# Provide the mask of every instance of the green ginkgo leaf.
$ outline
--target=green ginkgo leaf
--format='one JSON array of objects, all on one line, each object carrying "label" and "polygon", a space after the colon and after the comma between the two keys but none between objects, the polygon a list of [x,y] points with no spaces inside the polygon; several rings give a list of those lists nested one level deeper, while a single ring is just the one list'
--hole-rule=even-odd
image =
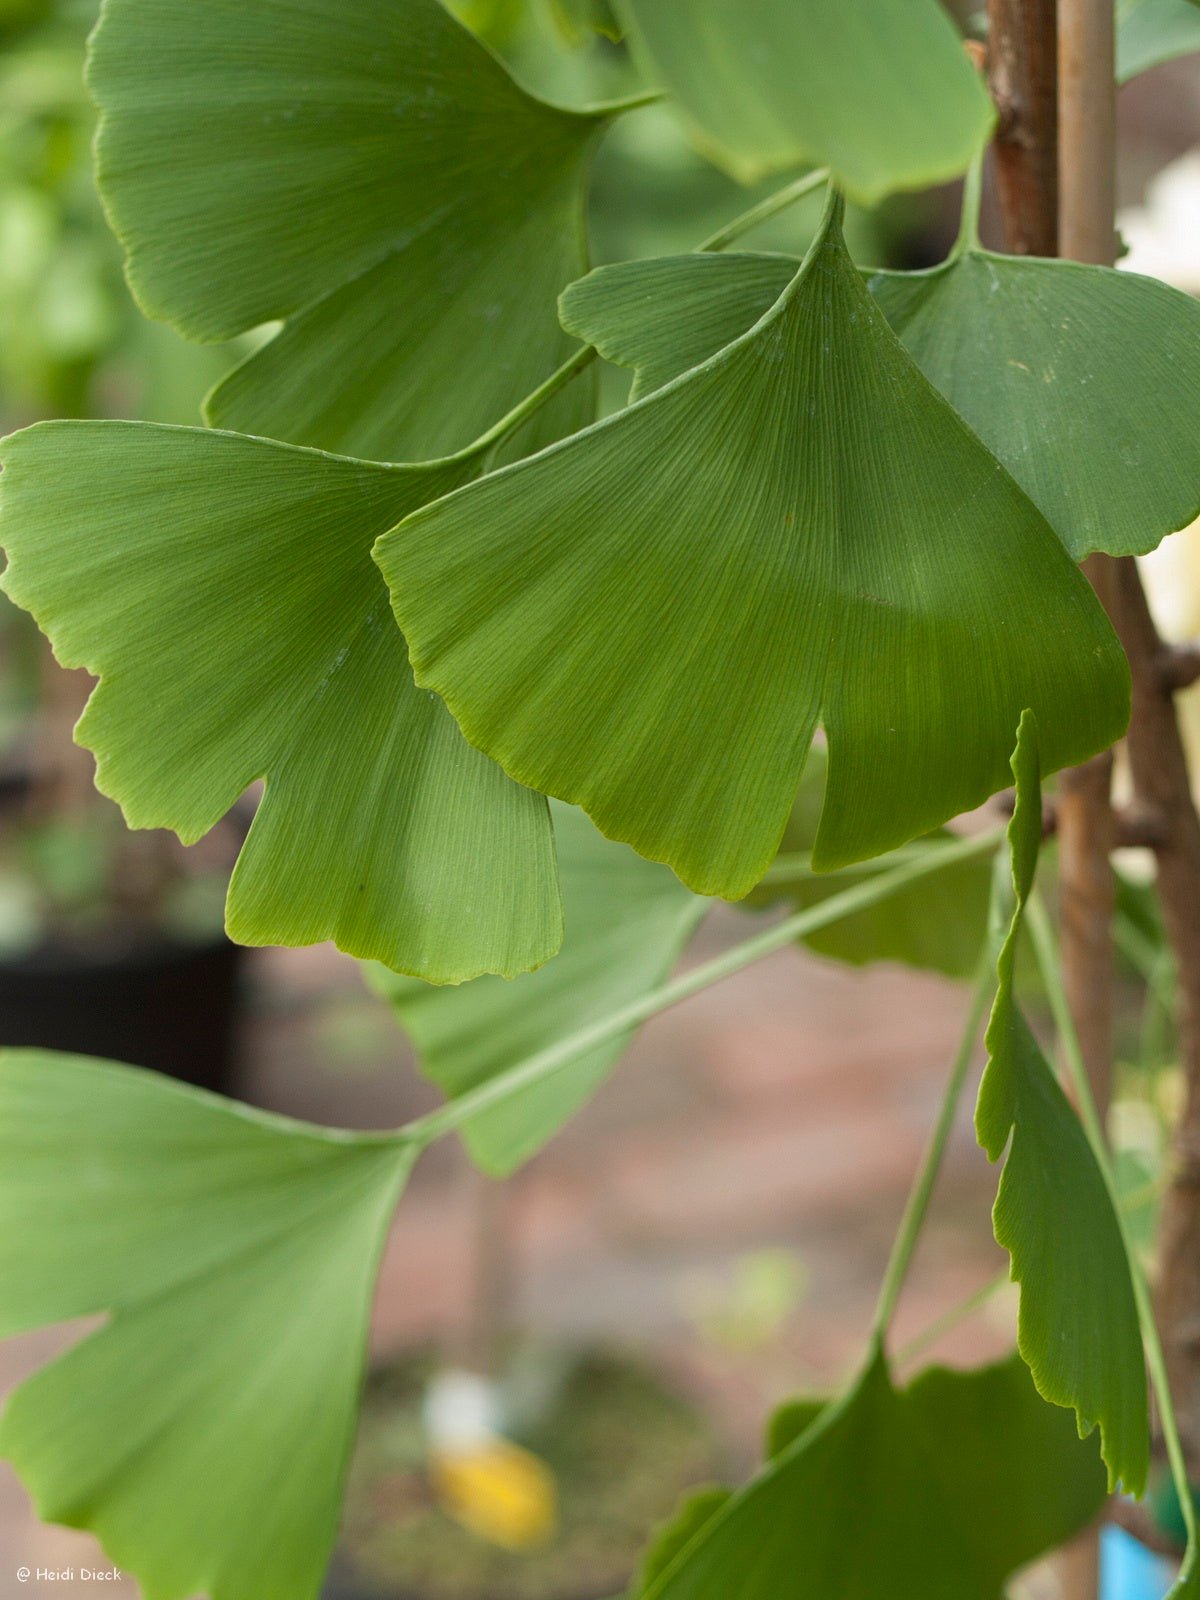
[{"label": "green ginkgo leaf", "polygon": [[63,1056],[9,1051],[0,1056],[0,1332],[7,1334],[90,1314],[109,1312],[108,1322],[11,1394],[0,1423],[0,1451],[14,1463],[43,1519],[93,1531],[114,1561],[137,1578],[145,1600],[309,1600],[318,1593],[337,1530],[343,1480],[354,1433],[378,1257],[414,1152],[400,1141],[328,1132],[250,1110],[142,1071]]},{"label": "green ginkgo leaf", "polygon": [[1127,667],[1100,607],[1042,516],[911,361],[873,303],[845,250],[835,201],[805,262],[771,309],[750,331],[698,367],[605,422],[416,513],[376,546],[419,682],[441,693],[470,739],[523,783],[583,806],[606,834],[670,865],[696,892],[741,897],[762,877],[778,846],[819,717],[830,746],[829,787],[813,857],[820,870],[871,857],[938,826],[1005,785],[1012,730],[1026,704],[1039,710],[1051,767],[1074,763],[1120,734],[1128,712]]},{"label": "green ginkgo leaf", "polygon": [[[540,383],[571,350],[553,315],[554,296],[586,266],[582,193],[587,161],[605,118],[553,108],[522,91],[479,41],[433,0],[107,0],[91,52],[89,82],[102,112],[97,145],[100,191],[127,255],[128,277],[143,309],[195,339],[219,340],[274,319],[285,328],[218,388],[209,405],[210,420],[222,426],[376,459],[423,460],[463,447]],[[581,384],[543,411],[531,434],[535,445],[588,421],[590,396]]]},{"label": "green ginkgo leaf", "polygon": [[1105,1480],[1094,1444],[1080,1441],[1069,1417],[1041,1401],[1017,1357],[970,1373],[931,1368],[904,1389],[895,1388],[883,1358],[875,1357],[847,1396],[821,1409],[805,1404],[801,1428],[748,1487],[724,1501],[713,1491],[688,1505],[678,1526],[658,1537],[638,1600],[713,1600],[714,1595],[766,1600],[801,1592],[835,1600],[998,1600],[1011,1572],[1086,1525],[1103,1503]]},{"label": "green ginkgo leaf", "polygon": [[1009,830],[1016,909],[998,961],[999,987],[986,1038],[989,1060],[980,1088],[975,1124],[980,1143],[994,1162],[1008,1151],[993,1214],[995,1238],[1011,1255],[1011,1277],[1021,1284],[1018,1344],[1042,1396],[1058,1405],[1075,1409],[1081,1434],[1098,1426],[1111,1484],[1119,1481],[1129,1493],[1140,1494],[1146,1485],[1149,1445],[1147,1386],[1136,1304],[1125,1244],[1109,1192],[1083,1129],[1019,1009],[1015,995],[1014,968],[1025,903],[1033,886],[1042,832],[1038,729],[1028,713],[1022,720],[1013,766],[1018,800]]},{"label": "green ginkgo leaf", "polygon": [[[856,965],[890,961],[963,979],[976,973],[987,935],[992,869],[989,860],[976,858],[952,863],[859,912],[804,936],[804,943],[819,954]],[[865,879],[871,868],[847,869],[833,873],[814,873],[802,859],[813,851],[825,789],[827,761],[825,749],[818,745],[811,751],[781,845],[781,858],[774,862],[767,880],[746,898],[746,906],[769,906],[785,899],[799,910],[817,904]],[[788,857],[796,858],[796,866],[788,868]]]},{"label": "green ginkgo leaf", "polygon": [[671,1519],[655,1531],[638,1575],[628,1593],[627,1600],[641,1600],[674,1563],[679,1556],[732,1500],[734,1491],[719,1485],[711,1485],[689,1491]]},{"label": "green ginkgo leaf", "polygon": [[1096,550],[1119,556],[1145,553],[1200,514],[1200,435],[1189,419],[1200,406],[1200,303],[1157,280],[1093,265],[1005,256],[970,247],[928,273],[874,275],[869,286],[885,315],[919,365],[1005,465],[1047,517],[1077,560]]},{"label": "green ginkgo leaf", "polygon": [[124,423],[63,423],[38,425],[0,446],[0,539],[10,556],[4,590],[39,621],[64,664],[86,667],[101,678],[78,729],[78,740],[97,754],[97,785],[121,805],[132,827],[171,827],[188,843],[206,833],[257,778],[266,778],[266,791],[229,888],[228,931],[244,944],[305,944],[331,938],[349,952],[437,982],[456,982],[488,971],[514,975],[546,960],[559,945],[561,928],[548,808],[465,742],[440,700],[417,689],[370,550],[375,537],[407,512],[471,476],[474,459],[403,469],[356,462],[232,434]]},{"label": "green ginkgo leaf", "polygon": [[670,89],[708,140],[745,177],[804,161],[829,166],[849,195],[869,205],[891,190],[928,186],[962,172],[985,141],[993,121],[992,105],[951,21],[935,0],[716,0],[617,0],[616,8],[653,75]]},{"label": "green ginkgo leaf", "polygon": [[[961,246],[946,264],[922,273],[872,273],[868,286],[889,322],[922,370],[1040,508],[1076,560],[1097,549],[1116,555],[1145,553],[1200,512],[1200,434],[1190,421],[1200,402],[1200,303],[1155,280],[1096,266],[1000,255]],[[782,294],[798,263],[786,256],[696,254],[603,267],[563,292],[563,324],[613,362],[635,369],[635,399],[701,363],[755,324]]]},{"label": "green ginkgo leaf", "polygon": [[[420,1055],[423,1071],[452,1099],[657,987],[670,973],[686,941],[710,907],[708,902],[694,895],[668,870],[603,837],[579,810],[556,804],[553,809],[566,932],[560,953],[541,970],[511,982],[487,977],[457,988],[437,988],[376,968],[370,974],[373,985],[392,1005]],[[467,1123],[463,1133],[475,1161],[494,1176],[510,1174],[549,1139],[604,1081],[628,1044],[627,1037],[612,1041]]]},{"label": "green ginkgo leaf", "polygon": [[1117,79],[1123,83],[1149,68],[1171,59],[1200,51],[1200,7],[1195,0],[1117,0]]}]

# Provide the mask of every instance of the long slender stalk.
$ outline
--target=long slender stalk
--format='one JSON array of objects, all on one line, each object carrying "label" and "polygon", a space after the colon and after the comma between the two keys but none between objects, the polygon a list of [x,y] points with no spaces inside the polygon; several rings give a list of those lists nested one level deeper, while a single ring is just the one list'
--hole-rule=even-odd
[{"label": "long slender stalk", "polygon": [[582,346],[541,384],[473,442],[447,460],[458,461],[484,455],[504,442],[539,411],[552,398],[578,375],[588,368],[599,354],[593,346]]},{"label": "long slender stalk", "polygon": [[909,1365],[929,1350],[945,1335],[980,1310],[1013,1282],[1009,1272],[1006,1268],[937,1317],[903,1346],[895,1355],[895,1366],[900,1367]]},{"label": "long slender stalk", "polygon": [[[458,461],[484,455],[502,444],[569,383],[597,360],[598,352],[593,346],[582,346],[541,384],[477,439],[448,459]],[[821,168],[791,182],[735,218],[695,248],[697,253],[718,252],[762,222],[777,214],[827,183],[830,175],[828,169]],[[656,94],[617,105],[616,109],[629,109],[635,104],[649,104],[662,97]]]},{"label": "long slender stalk", "polygon": [[958,1051],[949,1075],[936,1122],[907,1202],[882,1284],[872,1326],[871,1341],[875,1348],[881,1347],[893,1318],[927,1213],[935,1184],[939,1174],[974,1051],[980,1027],[995,988],[995,975],[989,952],[981,965]]},{"label": "long slender stalk", "polygon": [[469,1120],[564,1069],[593,1049],[617,1039],[641,1023],[742,970],[797,939],[876,904],[943,867],[996,850],[1001,834],[995,831],[927,849],[922,856],[876,875],[782,921],[652,992],[511,1067],[435,1111],[397,1131],[394,1137],[425,1145],[463,1126]]},{"label": "long slender stalk", "polygon": [[[844,873],[857,876],[891,870],[894,866],[924,858],[931,848],[942,848],[922,841],[895,849],[885,856],[870,859],[838,873],[818,873],[813,870],[811,852],[780,853],[760,881],[763,885],[787,884],[799,878],[811,877],[827,884],[835,880]],[[993,834],[994,848],[998,849],[1002,841],[999,835]]]},{"label": "long slender stalk", "polygon": [[784,186],[721,228],[697,247],[698,253],[718,252],[756,227],[826,184],[831,176],[828,167],[812,171]]},{"label": "long slender stalk", "polygon": [[1197,1527],[1187,1468],[1163,1346],[1146,1278],[1129,1234],[1125,1213],[1120,1205],[1110,1156],[1061,971],[1052,923],[1038,894],[1034,894],[1027,909],[1028,923],[1039,968],[1047,992],[1063,1054],[1084,1127],[1111,1200],[1125,1246],[1146,1355],[1158,1403],[1160,1425],[1190,1544],[1196,1541]]},{"label": "long slender stalk", "polygon": [[[894,1360],[897,1367],[909,1366],[931,1348],[946,1334],[977,1313],[1013,1282],[1009,1269],[1004,1269],[991,1279],[955,1303],[935,1318],[896,1352]],[[1162,1180],[1155,1180],[1137,1188],[1123,1197],[1120,1208],[1125,1217],[1130,1217],[1160,1196],[1163,1186]]]}]

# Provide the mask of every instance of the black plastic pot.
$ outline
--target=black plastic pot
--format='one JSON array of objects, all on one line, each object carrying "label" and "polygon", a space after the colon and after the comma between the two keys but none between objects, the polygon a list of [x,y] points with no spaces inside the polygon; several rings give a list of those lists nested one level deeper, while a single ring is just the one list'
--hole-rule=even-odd
[{"label": "black plastic pot", "polygon": [[242,950],[223,937],[198,945],[158,938],[93,952],[46,948],[0,963],[0,1046],[35,1047],[104,1058],[157,1070],[188,1083],[223,1093],[235,1091],[235,1025]]}]

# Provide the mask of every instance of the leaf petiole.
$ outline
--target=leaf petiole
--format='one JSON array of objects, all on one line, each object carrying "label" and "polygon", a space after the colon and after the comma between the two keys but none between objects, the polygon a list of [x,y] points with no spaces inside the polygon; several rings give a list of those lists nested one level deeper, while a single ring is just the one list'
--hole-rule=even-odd
[{"label": "leaf petiole", "polygon": [[572,1064],[583,1055],[800,938],[878,903],[942,867],[995,851],[1004,831],[995,830],[922,851],[920,857],[878,874],[788,918],[598,1021],[520,1062],[431,1113],[405,1126],[394,1135],[424,1146],[463,1126],[467,1121]]},{"label": "leaf petiole", "polygon": [[882,1350],[927,1213],[932,1194],[950,1136],[961,1095],[974,1054],[980,1028],[996,985],[990,950],[982,958],[959,1048],[949,1075],[936,1122],[906,1204],[882,1284],[871,1332],[871,1349],[877,1352]]},{"label": "leaf petiole", "polygon": [[[503,443],[564,387],[591,364],[599,353],[590,344],[578,350],[539,386],[481,436],[448,460],[461,461],[483,455]],[[830,175],[828,168],[819,168],[791,182],[735,218],[697,247],[696,254],[720,251],[754,227],[795,203],[828,182]],[[623,111],[654,103],[664,97],[660,93],[652,93],[598,108],[608,112]]]},{"label": "leaf petiole", "polygon": [[814,170],[789,183],[733,219],[697,247],[697,253],[710,253],[722,250],[748,232],[827,183],[830,178],[830,169],[822,167]]}]

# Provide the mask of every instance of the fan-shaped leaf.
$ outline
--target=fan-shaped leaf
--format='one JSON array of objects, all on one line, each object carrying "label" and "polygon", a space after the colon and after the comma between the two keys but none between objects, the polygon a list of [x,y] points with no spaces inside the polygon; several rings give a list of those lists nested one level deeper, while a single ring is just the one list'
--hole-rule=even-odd
[{"label": "fan-shaped leaf", "polygon": [[849,194],[869,205],[893,189],[922,187],[962,172],[988,136],[993,116],[990,102],[944,9],[931,0],[746,0],[617,0],[617,7],[654,72],[676,96],[704,133],[745,176],[806,160],[830,167]]},{"label": "fan-shaped leaf", "polygon": [[111,1320],[11,1395],[0,1424],[0,1450],[15,1463],[43,1518],[96,1532],[113,1560],[137,1577],[146,1600],[304,1600],[317,1594],[336,1532],[343,1479],[355,1427],[377,1258],[413,1152],[400,1142],[328,1132],[248,1110],[134,1069],[64,1057],[10,1051],[0,1057],[0,1326],[5,1334],[105,1310]]},{"label": "fan-shaped leaf", "polygon": [[[868,286],[895,331],[923,371],[1037,504],[1077,560],[1095,549],[1118,555],[1147,552],[1200,511],[1200,437],[1189,419],[1200,406],[1200,304],[1155,280],[1100,267],[997,255],[968,247],[928,273],[873,273]],[[784,256],[700,254],[603,267],[563,292],[563,324],[610,360],[635,369],[634,397],[646,394],[705,360],[754,325],[785,289],[796,262]]]},{"label": "fan-shaped leaf", "polygon": [[547,959],[561,939],[551,833],[544,799],[520,788],[465,742],[439,700],[416,689],[370,548],[375,537],[411,508],[461,482],[476,468],[470,460],[418,468],[386,468],[208,430],[115,423],[39,425],[5,442],[0,487],[0,537],[11,557],[3,587],[44,627],[64,664],[87,667],[102,679],[79,726],[79,740],[97,753],[99,786],[121,804],[132,827],[172,827],[189,843],[210,829],[254,779],[266,777],[266,793],[230,886],[230,934],[246,943],[300,944],[333,938],[343,949],[437,981],[453,982],[489,971],[516,974]]},{"label": "fan-shaped leaf", "polygon": [[[686,889],[671,872],[604,838],[578,809],[556,804],[553,808],[566,933],[560,953],[540,971],[510,982],[488,977],[457,988],[437,988],[375,968],[370,974],[373,985],[389,1000],[420,1054],[424,1071],[451,1099],[657,987],[666,978],[686,941],[710,906]],[[508,1175],[547,1141],[604,1081],[629,1041],[616,1039],[467,1124],[464,1135],[475,1161],[494,1175]]]},{"label": "fan-shaped leaf", "polygon": [[1167,60],[1200,51],[1200,7],[1192,0],[1117,0],[1117,78],[1122,84],[1140,73]]},{"label": "fan-shaped leaf", "polygon": [[1027,491],[1077,559],[1098,550],[1117,555],[1144,553],[1200,513],[1200,439],[1189,418],[1200,405],[1200,303],[1158,281],[1106,268],[965,250],[945,265],[923,274],[876,274],[871,292],[919,365]]},{"label": "fan-shaped leaf", "polygon": [[1009,1148],[992,1219],[997,1241],[1010,1252],[1012,1278],[1022,1285],[1018,1344],[1041,1394],[1055,1404],[1076,1409],[1081,1434],[1099,1426],[1111,1481],[1138,1495],[1146,1484],[1149,1443],[1146,1379],[1135,1299],[1124,1242],[1111,1198],[1084,1132],[1017,1005],[1013,972],[1024,905],[1034,883],[1042,823],[1036,725],[1025,715],[1013,761],[1018,800],[1009,831],[1017,905],[999,960],[999,989],[986,1037],[989,1061],[981,1086],[975,1121],[979,1141],[994,1162]]},{"label": "fan-shaped leaf", "polygon": [[1040,1401],[1021,1362],[1017,1358],[970,1373],[931,1368],[905,1389],[895,1389],[882,1357],[874,1360],[845,1399],[828,1404],[815,1419],[805,1406],[803,1427],[748,1487],[723,1504],[714,1497],[685,1508],[686,1523],[660,1537],[656,1549],[669,1559],[655,1560],[639,1593],[646,1600],[704,1600],[735,1594],[739,1600],[770,1600],[801,1591],[840,1600],[999,1600],[1010,1572],[1087,1524],[1104,1498],[1104,1477],[1094,1445],[1080,1442],[1068,1417]]},{"label": "fan-shaped leaf", "polygon": [[[464,446],[544,379],[571,347],[552,317],[553,296],[585,266],[582,187],[586,160],[604,119],[553,108],[524,93],[482,45],[434,0],[113,0],[107,0],[91,54],[90,83],[102,113],[98,142],[98,179],[114,227],[126,249],[129,278],[143,308],[197,339],[222,339],[271,319],[287,319],[283,331],[218,388],[209,419],[224,426],[381,460],[432,458]],[[582,386],[562,397],[535,425],[535,444],[587,421],[588,395]]]},{"label": "fan-shaped leaf", "polygon": [[521,781],[584,806],[605,833],[671,865],[697,892],[741,896],[761,878],[780,840],[819,715],[831,750],[829,791],[813,856],[822,869],[877,855],[976,804],[1005,783],[1012,728],[1026,704],[1040,710],[1052,766],[1075,761],[1119,735],[1127,713],[1127,667],[1093,595],[1036,509],[913,365],[875,307],[846,253],[834,205],[803,267],[760,323],[708,361],[602,424],[415,514],[376,547],[419,681],[442,694],[470,738]]}]

